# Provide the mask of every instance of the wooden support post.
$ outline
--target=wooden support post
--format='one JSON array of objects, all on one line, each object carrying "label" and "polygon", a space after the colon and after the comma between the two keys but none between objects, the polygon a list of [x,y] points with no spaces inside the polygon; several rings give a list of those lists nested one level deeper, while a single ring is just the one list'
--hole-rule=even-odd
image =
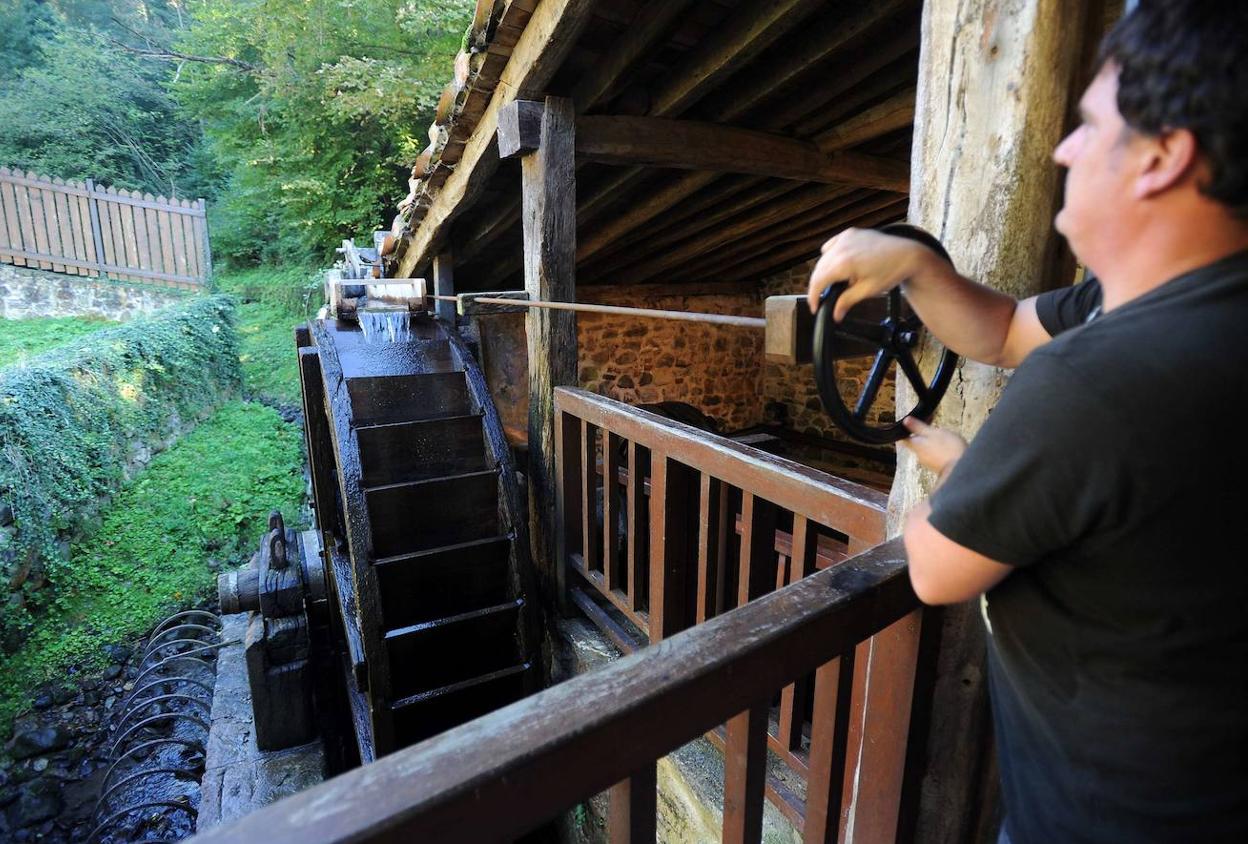
[{"label": "wooden support post", "polygon": [[[536,149],[529,151],[523,143],[515,143],[516,154],[521,156],[522,171],[525,290],[533,300],[573,302],[575,298],[575,123],[571,100],[548,97],[541,106]],[[561,597],[563,561],[553,559],[555,486],[553,389],[557,386],[577,384],[577,349],[575,316],[569,312],[532,308],[526,316],[529,384],[528,471],[532,557],[542,579],[548,600],[556,590]],[[527,126],[517,113],[515,121],[500,118],[500,135],[503,126]],[[507,108],[522,108],[515,102]]]},{"label": "wooden support post", "polygon": [[[929,0],[924,4],[912,166],[912,192],[909,220],[935,234],[947,248],[960,272],[1019,298],[1071,282],[1054,271],[1061,246],[1051,223],[1060,199],[1060,174],[1050,155],[1069,125],[1070,111],[1086,78],[1087,47],[1104,27],[1100,0],[1019,0],[1006,15],[993,0]],[[904,820],[898,838],[924,842],[996,840],[990,817],[995,808],[982,799],[982,751],[989,738],[982,623],[976,602],[945,609],[930,699],[916,700],[915,711],[931,712],[924,767],[915,784],[921,797],[909,831]],[[1005,381],[997,369],[964,360],[934,422],[972,438],[998,399]],[[894,533],[906,512],[929,492],[933,477],[922,471],[910,453],[900,452],[889,508]],[[914,393],[901,378],[896,391],[898,408],[912,406]]]},{"label": "wooden support post", "polygon": [[[454,296],[454,285],[453,262],[452,254],[448,251],[437,254],[432,263],[434,282],[434,294],[441,296]],[[444,300],[435,300],[435,316],[453,328],[456,323],[456,302]]]}]

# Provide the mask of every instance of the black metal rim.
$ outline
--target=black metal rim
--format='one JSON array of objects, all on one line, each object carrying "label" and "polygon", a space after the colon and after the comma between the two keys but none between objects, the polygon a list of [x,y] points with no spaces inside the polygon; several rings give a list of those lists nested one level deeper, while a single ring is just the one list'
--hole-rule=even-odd
[{"label": "black metal rim", "polygon": [[[813,357],[815,381],[825,410],[837,425],[854,439],[877,445],[889,444],[907,437],[904,418],[913,417],[926,421],[930,419],[948,387],[959,358],[946,347],[930,382],[923,377],[913,353],[925,328],[915,314],[904,314],[900,290],[896,287],[888,293],[887,315],[879,322],[855,319],[852,310],[840,325],[832,317],[837,300],[847,285],[838,282],[826,291],[817,313],[814,328]],[[919,397],[916,405],[894,423],[884,426],[871,425],[865,420],[890,370],[895,364]],[[866,382],[852,409],[846,404],[838,389],[837,359],[846,339],[875,346],[877,350]],[[883,227],[884,232],[917,240],[950,260],[939,241],[922,229],[905,223]]]}]

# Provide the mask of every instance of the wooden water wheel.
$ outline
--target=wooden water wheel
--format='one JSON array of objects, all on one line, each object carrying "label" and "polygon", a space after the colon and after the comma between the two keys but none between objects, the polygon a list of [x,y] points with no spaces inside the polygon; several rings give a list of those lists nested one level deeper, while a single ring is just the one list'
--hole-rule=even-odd
[{"label": "wooden water wheel", "polygon": [[403,314],[404,337],[389,343],[367,336],[358,323],[325,318],[297,332],[314,504],[326,574],[332,645],[342,669],[344,709],[363,763],[526,696],[541,686],[539,623],[526,527],[510,452],[480,369],[460,335],[427,316]]}]

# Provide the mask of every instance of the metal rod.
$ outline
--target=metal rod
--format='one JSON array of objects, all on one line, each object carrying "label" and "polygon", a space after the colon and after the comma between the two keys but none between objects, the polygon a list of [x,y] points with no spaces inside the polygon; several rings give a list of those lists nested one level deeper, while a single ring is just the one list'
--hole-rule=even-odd
[{"label": "metal rod", "polygon": [[766,329],[766,320],[763,318],[704,313],[589,304],[581,303],[540,301],[486,297],[474,297],[474,301],[480,303],[594,313],[715,324],[757,329]]}]

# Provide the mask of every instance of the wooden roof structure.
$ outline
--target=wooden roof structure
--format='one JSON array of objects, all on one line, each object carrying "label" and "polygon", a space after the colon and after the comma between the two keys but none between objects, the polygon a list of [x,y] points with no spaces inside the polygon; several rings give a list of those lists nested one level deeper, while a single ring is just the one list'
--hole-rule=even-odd
[{"label": "wooden roof structure", "polygon": [[919,0],[778,0],[482,0],[429,134],[432,141],[417,163],[415,200],[386,274],[396,277],[420,276],[439,253],[453,253],[458,291],[523,287],[519,163],[500,159],[495,138],[500,114],[510,101],[555,96],[570,98],[576,114],[577,285],[754,281],[811,259],[830,234],[847,225],[875,225],[906,216],[921,6]]}]

